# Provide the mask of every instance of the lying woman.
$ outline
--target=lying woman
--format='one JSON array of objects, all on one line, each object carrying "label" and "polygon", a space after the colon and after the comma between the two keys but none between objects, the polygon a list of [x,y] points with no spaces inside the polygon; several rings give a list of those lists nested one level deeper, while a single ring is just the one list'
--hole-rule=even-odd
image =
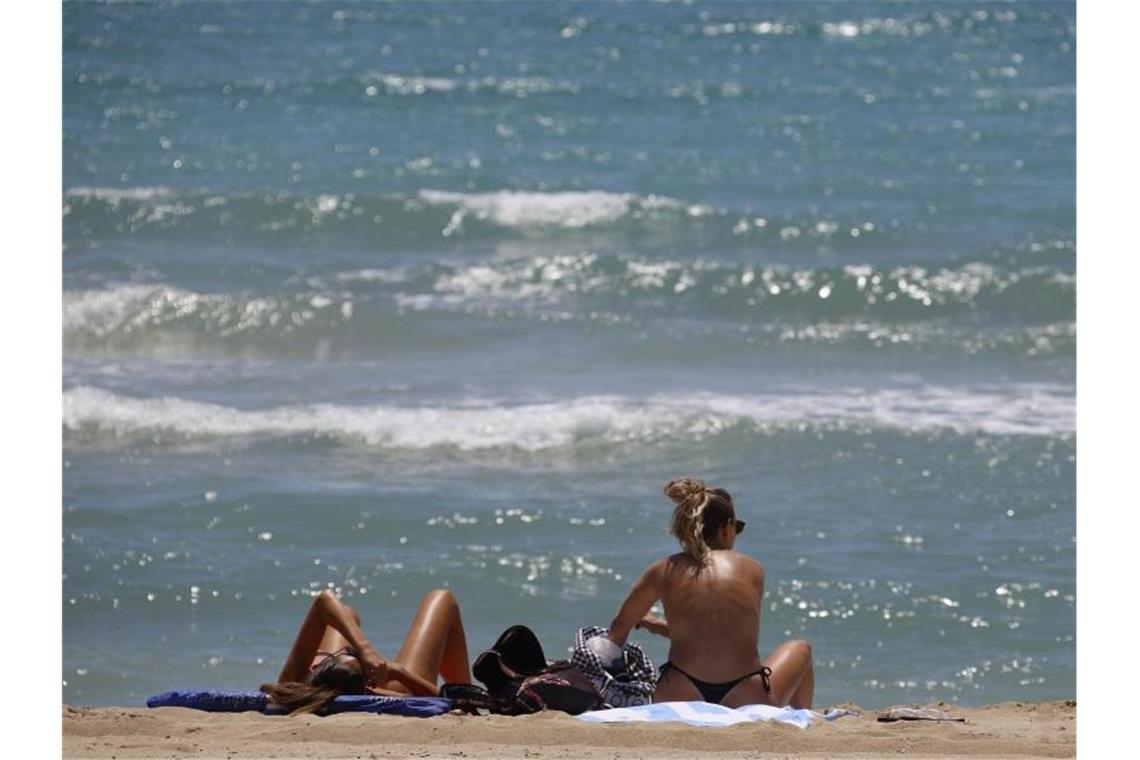
[{"label": "lying woman", "polygon": [[[700,700],[735,707],[749,703],[811,708],[814,684],[811,645],[803,640],[785,641],[762,660],[758,652],[765,571],[757,561],[734,550],[736,538],[744,529],[744,521],[737,519],[731,496],[724,489],[706,487],[700,480],[685,478],[669,482],[664,492],[676,503],[670,531],[680,541],[683,551],[652,563],[635,583],[610,626],[609,638],[617,645],[623,645],[631,629],[643,627],[670,640],[669,659],[663,666],[653,697],[654,702]],[[665,620],[649,614],[652,606],[659,598],[664,604]]]},{"label": "lying woman", "polygon": [[450,591],[438,589],[424,595],[400,650],[394,659],[387,660],[378,653],[362,631],[359,615],[327,589],[316,596],[300,629],[276,683],[261,685],[260,689],[269,695],[271,702],[294,712],[316,712],[340,694],[370,694],[400,696],[437,696],[440,692],[435,680],[441,675],[447,683],[470,683],[471,678],[466,641],[458,604]]}]

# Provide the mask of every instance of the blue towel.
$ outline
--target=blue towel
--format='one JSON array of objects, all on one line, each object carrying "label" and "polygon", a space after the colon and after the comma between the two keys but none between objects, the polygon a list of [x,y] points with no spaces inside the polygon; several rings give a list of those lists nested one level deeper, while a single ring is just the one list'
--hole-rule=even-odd
[{"label": "blue towel", "polygon": [[696,726],[725,726],[754,721],[774,721],[806,728],[814,722],[824,720],[833,720],[844,715],[854,715],[851,711],[835,709],[822,713],[813,710],[774,707],[765,705],[748,705],[733,709],[721,705],[698,701],[679,701],[658,703],[633,707],[585,712],[575,717],[581,720],[600,723],[621,722],[662,722],[677,721]]},{"label": "blue towel", "polygon": [[[169,691],[147,699],[147,707],[184,707],[213,712],[234,712],[255,711],[265,713],[281,712],[269,705],[266,694],[259,691],[229,691],[213,689],[185,689]],[[393,697],[369,695],[342,695],[334,699],[325,709],[326,714],[350,712],[366,712],[418,717],[428,717],[448,712],[452,707],[452,700],[438,697]]]}]

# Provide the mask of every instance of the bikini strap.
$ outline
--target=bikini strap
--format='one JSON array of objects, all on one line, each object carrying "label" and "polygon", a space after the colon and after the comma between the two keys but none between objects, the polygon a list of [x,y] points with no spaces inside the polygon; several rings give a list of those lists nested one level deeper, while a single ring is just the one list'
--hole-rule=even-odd
[{"label": "bikini strap", "polygon": [[770,678],[772,672],[770,668],[764,665],[758,672],[762,678],[762,682],[766,692],[770,696],[772,691],[771,687]]}]

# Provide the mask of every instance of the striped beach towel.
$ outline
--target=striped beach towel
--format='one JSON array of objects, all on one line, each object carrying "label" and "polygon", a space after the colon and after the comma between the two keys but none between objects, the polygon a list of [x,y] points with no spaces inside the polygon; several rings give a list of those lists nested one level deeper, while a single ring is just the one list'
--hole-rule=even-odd
[{"label": "striped beach towel", "polygon": [[772,721],[806,728],[816,722],[833,720],[844,715],[854,715],[850,710],[833,709],[822,713],[811,710],[763,705],[749,705],[735,708],[699,701],[678,701],[586,712],[576,717],[580,720],[598,723],[625,722],[682,722],[693,726],[720,727],[755,721]]}]

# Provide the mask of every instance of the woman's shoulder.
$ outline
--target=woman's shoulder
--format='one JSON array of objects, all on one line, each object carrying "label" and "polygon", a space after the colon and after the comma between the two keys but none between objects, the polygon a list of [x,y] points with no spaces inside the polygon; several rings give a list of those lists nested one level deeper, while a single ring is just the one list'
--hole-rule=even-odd
[{"label": "woman's shoulder", "polygon": [[656,561],[650,568],[656,567],[663,572],[669,572],[680,568],[685,569],[690,569],[694,567],[698,564],[689,553],[681,551],[664,557]]},{"label": "woman's shoulder", "polygon": [[735,561],[745,566],[753,568],[762,574],[763,572],[763,567],[759,560],[749,555],[731,549],[730,553]]},{"label": "woman's shoulder", "polygon": [[752,556],[733,550],[718,550],[713,554],[725,569],[730,569],[735,574],[743,573],[754,574],[762,578],[765,573],[760,562]]}]

